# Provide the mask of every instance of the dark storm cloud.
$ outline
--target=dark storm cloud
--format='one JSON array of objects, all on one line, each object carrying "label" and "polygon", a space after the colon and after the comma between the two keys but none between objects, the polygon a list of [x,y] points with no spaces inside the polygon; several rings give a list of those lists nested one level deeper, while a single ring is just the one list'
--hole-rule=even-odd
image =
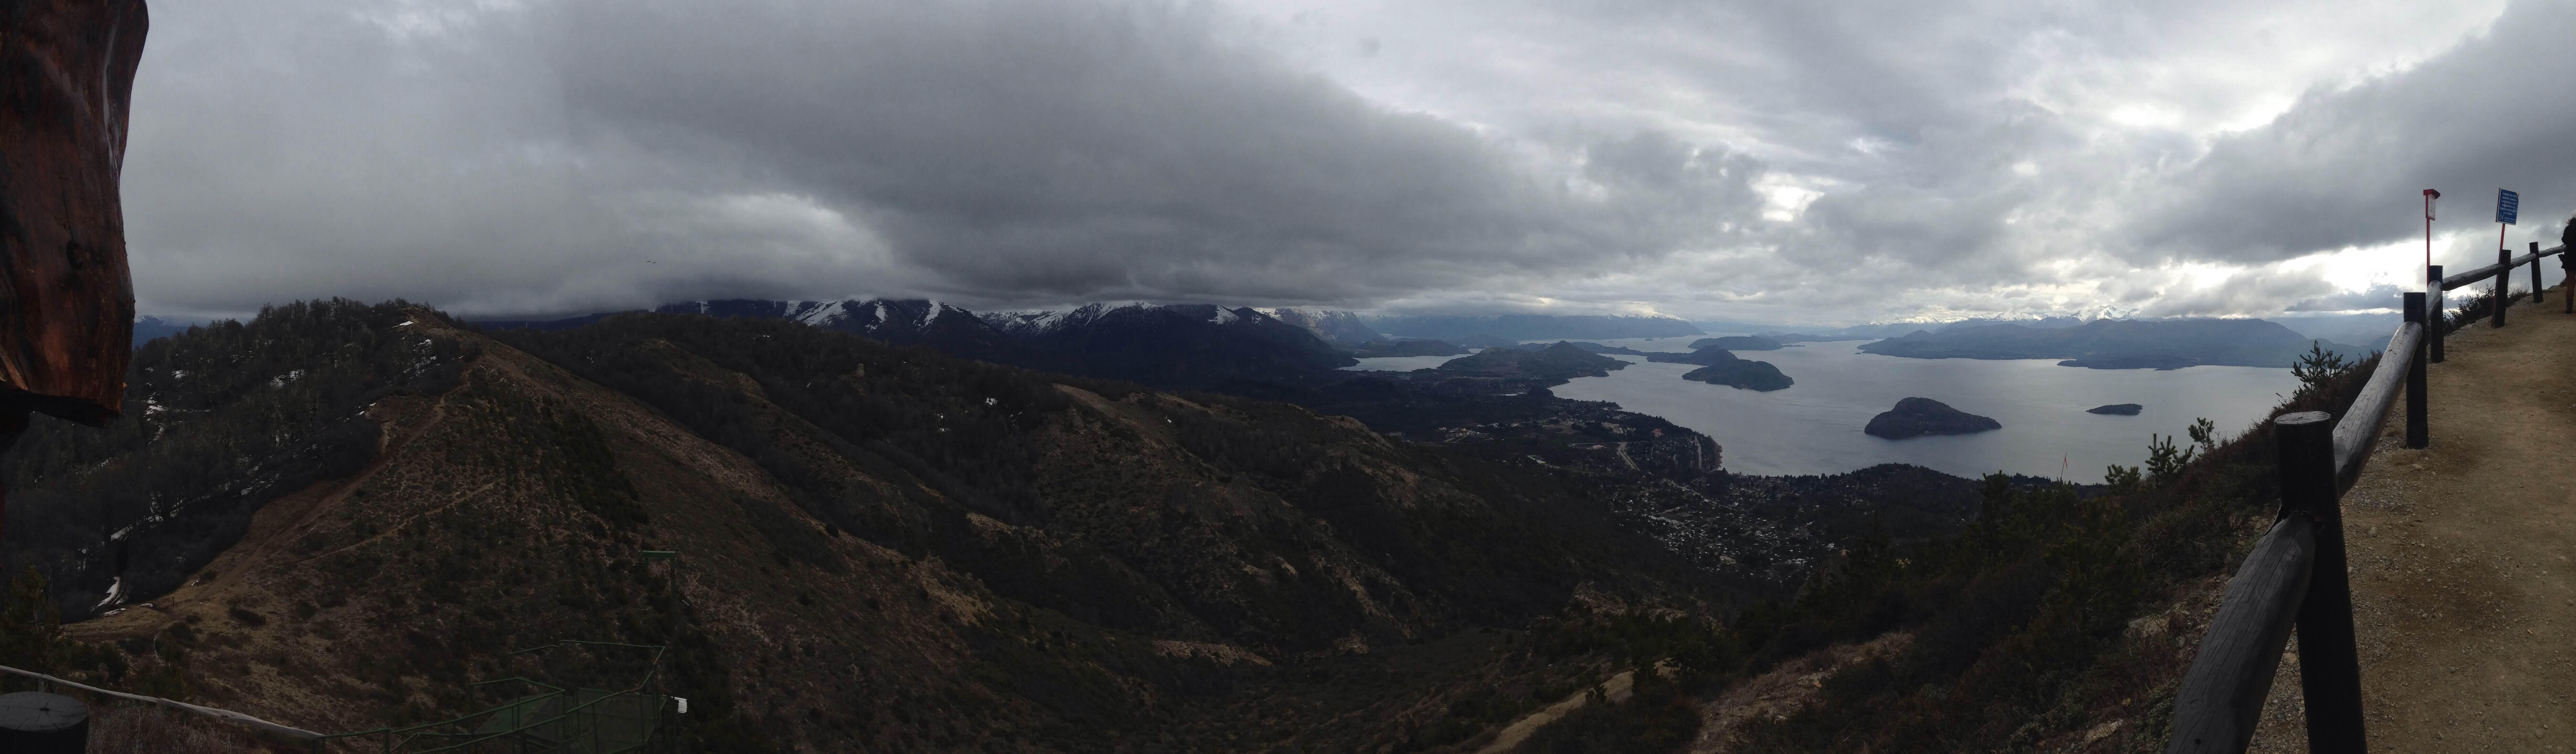
[{"label": "dark storm cloud", "polygon": [[1210,8],[1029,2],[822,5],[769,3],[621,2],[577,4],[563,60],[564,92],[583,131],[758,170],[865,220],[887,236],[898,258],[929,271],[951,292],[1052,301],[1131,297],[1351,301],[1472,280],[1487,272],[1590,266],[1662,251],[1759,200],[1745,186],[1760,166],[1654,137],[1604,144],[1585,175],[1605,190],[1587,194],[1457,125],[1427,116],[1387,111],[1318,76],[1289,70]]},{"label": "dark storm cloud", "polygon": [[990,306],[1124,298],[1354,304],[1491,277],[1615,265],[1716,238],[1758,211],[1761,163],[1643,129],[1571,142],[1537,144],[1371,103],[1322,76],[1291,67],[1249,26],[1214,6],[1140,2],[730,3],[579,0],[560,4],[271,3],[230,11],[183,7],[168,15],[146,68],[128,177],[142,293],[165,311],[236,311],[299,295],[408,296],[487,313],[567,310],[716,296],[940,295]]},{"label": "dark storm cloud", "polygon": [[[2245,315],[2334,294],[2387,276],[2278,259],[2405,238],[2417,182],[2451,191],[2450,228],[2483,214],[2488,182],[2524,188],[2532,231],[2576,204],[2548,168],[2571,156],[2548,124],[2576,114],[2554,86],[2571,72],[2544,31],[2574,21],[2566,8],[2516,7],[2488,37],[2444,48],[2494,15],[2488,0],[2440,11],[2372,0],[2328,17],[2300,0],[2104,9],[2005,2],[1778,4],[1653,0],[1183,3],[1154,0],[859,2],[616,0],[248,0],[160,7],[138,84],[125,196],[139,297],[156,314],[238,313],[272,301],[327,295],[422,298],[471,314],[549,314],[710,297],[935,296],[982,308],[1127,298],[1429,310],[1655,311],[1699,317],[1868,319],[2087,309]],[[2216,129],[2277,113],[2299,87],[2368,69],[2395,74],[2312,91],[2276,123],[2231,135]],[[2476,238],[2452,237],[2444,259],[2475,257]],[[2389,29],[2437,28],[2423,40],[2390,45]]]},{"label": "dark storm cloud", "polygon": [[2316,88],[2273,123],[2217,140],[2206,157],[2141,194],[2151,201],[2135,222],[2133,253],[2248,263],[2276,261],[2320,250],[2398,242],[2422,232],[2419,189],[2442,190],[2440,230],[2491,223],[2497,187],[2522,192],[2524,230],[2554,223],[2576,205],[2576,142],[2564,125],[2576,119],[2576,97],[2564,96],[2576,75],[2576,56],[2563,54],[2570,28],[2576,28],[2576,4],[2519,2],[2494,22],[2491,33],[2408,70],[2344,89]]}]

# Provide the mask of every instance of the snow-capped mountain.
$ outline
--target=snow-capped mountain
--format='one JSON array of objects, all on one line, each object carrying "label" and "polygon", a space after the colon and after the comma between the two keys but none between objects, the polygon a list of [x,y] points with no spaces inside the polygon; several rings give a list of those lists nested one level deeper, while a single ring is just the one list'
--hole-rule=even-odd
[{"label": "snow-capped mountain", "polygon": [[[873,299],[836,301],[714,300],[682,302],[658,307],[657,312],[732,317],[781,318],[903,345],[924,345],[958,356],[1085,376],[1133,380],[1164,388],[1205,389],[1228,385],[1290,383],[1355,362],[1324,339],[1312,323],[1327,322],[1366,327],[1343,311],[1320,316],[1289,310],[1303,326],[1259,309],[1202,304],[1098,303],[1061,310],[978,313],[936,300]],[[560,329],[589,324],[608,314],[540,322],[490,322],[485,326]]]},{"label": "snow-capped mountain", "polygon": [[668,304],[655,308],[656,313],[689,313],[725,317],[754,317],[795,319],[811,324],[836,312],[843,302],[805,301],[783,301],[735,299],[731,300],[704,300]]},{"label": "snow-capped mountain", "polygon": [[1367,342],[1387,340],[1385,336],[1370,327],[1355,313],[1347,311],[1321,310],[1307,310],[1292,308],[1260,310],[1289,324],[1307,329],[1326,341],[1347,347]]}]

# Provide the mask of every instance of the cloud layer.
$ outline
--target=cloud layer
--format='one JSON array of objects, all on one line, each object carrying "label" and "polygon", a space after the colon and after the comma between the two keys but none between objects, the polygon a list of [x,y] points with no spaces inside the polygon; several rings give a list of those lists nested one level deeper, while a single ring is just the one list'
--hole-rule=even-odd
[{"label": "cloud layer", "polygon": [[2576,207],[2575,148],[2552,133],[2576,105],[2552,94],[2576,62],[2540,53],[2576,11],[2550,5],[2361,8],[2224,3],[2096,12],[2013,3],[1839,4],[1830,9],[1684,3],[1194,3],[1004,0],[847,4],[654,0],[262,1],[161,8],[138,86],[125,189],[139,294],[152,312],[224,314],[311,296],[406,297],[488,315],[570,312],[688,298],[932,295],[988,308],[1125,298],[1447,311],[1652,311],[1714,319],[1821,322],[2025,312],[2252,314],[2370,302],[2413,276],[2404,262],[2415,188],[2445,189],[2444,258],[2476,259],[2485,183],[2523,189],[2527,233]]}]

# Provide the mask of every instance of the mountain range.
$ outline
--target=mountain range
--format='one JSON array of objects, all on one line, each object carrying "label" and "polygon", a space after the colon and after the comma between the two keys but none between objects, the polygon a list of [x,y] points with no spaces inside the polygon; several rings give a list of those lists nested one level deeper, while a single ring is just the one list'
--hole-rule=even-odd
[{"label": "mountain range", "polygon": [[2018,324],[1955,326],[1936,332],[1919,330],[1906,336],[1876,341],[1858,347],[1864,353],[1915,358],[2030,359],[2063,359],[2060,365],[2112,369],[2139,368],[2170,369],[2204,365],[2286,368],[2295,364],[2314,347],[2342,355],[2353,362],[2372,354],[2372,349],[2307,338],[2277,323],[2252,319],[2104,320],[2068,327],[2041,327]]},{"label": "mountain range", "polygon": [[[658,306],[656,313],[778,319],[873,338],[892,344],[928,346],[954,356],[1043,370],[1138,381],[1168,389],[1212,389],[1251,393],[1271,392],[1313,382],[1318,374],[1357,362],[1311,330],[1253,308],[1201,304],[1099,303],[1062,310],[977,313],[935,299],[843,301],[710,300]],[[601,314],[551,321],[488,321],[477,324],[488,329],[566,330],[600,321],[612,315]],[[1349,330],[1351,319],[1303,319]]]},{"label": "mountain range", "polygon": [[[602,314],[574,327],[476,327],[418,305],[319,301],[272,307],[250,322],[215,322],[151,341],[135,352],[123,417],[96,429],[40,417],[0,462],[12,503],[5,535],[19,601],[47,598],[69,618],[60,646],[15,618],[0,623],[7,663],[333,731],[436,720],[511,700],[477,681],[573,672],[513,651],[576,638],[666,647],[651,691],[692,700],[667,728],[679,750],[1481,751],[1533,730],[1519,751],[1675,751],[1703,730],[1747,741],[1742,751],[2081,749],[2103,725],[2167,707],[2185,661],[2129,629],[2225,569],[2242,544],[2241,516],[2273,501],[2214,482],[2268,469],[2260,434],[2232,440],[2133,491],[1996,476],[1977,482],[1894,464],[1824,478],[1726,474],[1720,446],[1668,421],[1549,394],[1547,364],[1607,368],[1575,342],[1490,353],[1508,369],[1359,373],[1293,355],[1326,344],[1311,331],[1259,310],[1125,305],[981,315],[936,302],[693,302],[666,313]],[[1134,347],[1173,358],[1213,338],[1273,345],[1251,357],[1281,374],[1191,391],[957,357],[948,347],[1083,369],[1117,368],[1060,354]],[[2353,372],[2281,409],[2333,408],[2359,388]],[[1189,385],[1209,372],[1165,369],[1145,376]]]},{"label": "mountain range", "polygon": [[[1460,695],[1567,688],[1598,662],[1537,640],[1580,625],[1569,604],[1663,605],[1700,614],[1728,598],[1678,556],[1591,500],[1599,481],[1564,465],[1509,464],[1431,444],[1395,443],[1352,420],[1215,394],[1173,395],[1114,381],[1047,375],[848,336],[832,325],[940,333],[956,309],[887,307],[837,321],[793,308],[732,317],[628,313],[569,330],[476,330],[423,307],[322,303],[161,340],[141,351],[127,418],[103,432],[45,419],[8,457],[12,551],[74,595],[75,639],[191,658],[198,700],[317,730],[457,716],[480,706],[468,683],[520,673],[506,652],[569,638],[673,646],[664,693],[691,699],[690,750],[949,750],[982,740],[1045,740],[1055,749],[1102,749],[1161,737],[1181,749],[1361,749],[1428,740]],[[1121,317],[1222,317],[1213,309],[1103,309],[1015,322],[1013,339]],[[677,552],[674,564],[647,565],[645,551]]]},{"label": "mountain range", "polygon": [[1370,320],[1371,327],[1388,335],[1440,339],[1463,345],[1479,345],[1468,340],[1480,336],[1520,341],[1551,340],[1588,340],[1705,335],[1704,331],[1685,320],[1655,316],[1565,315],[1504,314],[1500,315],[1452,316],[1405,315],[1378,317]]},{"label": "mountain range", "polygon": [[[11,497],[8,553],[40,574],[96,666],[43,666],[101,684],[149,671],[180,685],[164,692],[320,731],[443,719],[505,701],[471,691],[476,681],[553,671],[510,652],[569,639],[670,646],[655,692],[693,700],[675,732],[688,750],[946,750],[988,740],[1039,741],[1043,750],[1112,750],[1141,739],[1184,750],[1468,750],[1513,719],[1609,675],[1640,650],[1638,625],[1705,645],[1728,614],[1786,595],[1841,543],[1874,531],[1912,538],[1958,531],[1976,509],[1973,483],[1896,465],[1833,477],[1755,478],[1723,474],[1715,442],[1656,418],[1551,396],[1526,366],[1619,364],[1570,346],[1493,353],[1512,373],[1389,377],[1348,372],[1300,397],[1374,418],[1368,423],[1291,404],[1022,369],[849,334],[850,329],[952,344],[1088,343],[1119,349],[1118,332],[1242,328],[1312,335],[1248,309],[1109,306],[980,317],[936,302],[870,302],[864,307],[704,301],[683,312],[609,314],[572,328],[476,327],[415,304],[292,304],[151,341],[136,353],[124,417],[100,431],[42,417],[0,463]],[[1743,662],[1730,649],[1694,662]]]}]

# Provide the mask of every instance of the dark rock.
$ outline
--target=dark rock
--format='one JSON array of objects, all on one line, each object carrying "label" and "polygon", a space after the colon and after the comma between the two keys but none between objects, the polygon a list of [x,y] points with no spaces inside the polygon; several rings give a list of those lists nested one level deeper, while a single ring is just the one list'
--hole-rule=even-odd
[{"label": "dark rock", "polygon": [[1965,413],[1934,400],[1918,397],[1909,397],[1899,401],[1893,409],[1875,416],[1864,429],[1867,434],[1889,439],[1900,439],[1925,435],[1964,434],[1999,429],[2001,424],[1992,418]]},{"label": "dark rock", "polygon": [[1784,389],[1793,385],[1794,381],[1768,362],[1736,359],[1732,361],[1703,367],[1683,375],[1684,379],[1764,392]]},{"label": "dark rock", "polygon": [[2134,416],[2140,414],[2143,407],[2139,404],[2114,404],[2095,407],[2087,411],[2093,414]]},{"label": "dark rock", "polygon": [[148,16],[142,0],[90,2],[31,0],[11,4],[9,32],[0,47],[0,77],[6,77],[8,105],[0,113],[0,266],[0,368],[0,424],[33,410],[84,423],[102,424],[120,414],[130,359],[134,303],[121,215],[119,177],[133,80],[144,45]]}]

